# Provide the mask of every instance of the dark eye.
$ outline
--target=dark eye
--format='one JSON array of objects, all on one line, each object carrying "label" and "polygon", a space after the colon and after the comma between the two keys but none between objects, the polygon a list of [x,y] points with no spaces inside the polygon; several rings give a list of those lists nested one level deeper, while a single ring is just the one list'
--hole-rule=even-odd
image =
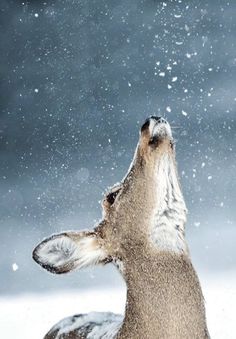
[{"label": "dark eye", "polygon": [[114,202],[116,198],[116,197],[118,194],[120,190],[121,189],[119,189],[115,191],[110,193],[107,195],[106,199],[111,206]]}]

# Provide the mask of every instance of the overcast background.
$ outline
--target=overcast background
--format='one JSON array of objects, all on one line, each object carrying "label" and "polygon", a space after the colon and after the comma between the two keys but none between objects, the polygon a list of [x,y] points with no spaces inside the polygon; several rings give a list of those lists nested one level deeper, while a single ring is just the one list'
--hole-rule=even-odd
[{"label": "overcast background", "polygon": [[187,235],[194,263],[201,276],[212,275],[222,277],[227,272],[236,270],[236,228],[235,131],[236,87],[235,20],[236,2],[221,0],[187,1],[79,0],[25,1],[1,0],[0,39],[1,106],[0,125],[0,228],[1,235],[0,256],[0,293],[5,295],[26,292],[47,292],[51,290],[108,286],[120,286],[121,279],[112,266],[79,272],[66,276],[54,276],[41,269],[31,258],[32,249],[44,237],[60,230],[90,228],[101,218],[100,201],[106,188],[122,179],[128,168],[138,139],[139,128],[147,116],[155,114],[165,116],[174,128],[174,135],[177,142],[177,157],[182,185],[189,211],[187,229]]}]

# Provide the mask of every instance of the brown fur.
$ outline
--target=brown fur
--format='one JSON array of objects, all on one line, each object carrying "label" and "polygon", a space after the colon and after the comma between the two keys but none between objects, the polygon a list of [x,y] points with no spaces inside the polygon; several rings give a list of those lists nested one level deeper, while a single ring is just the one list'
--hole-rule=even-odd
[{"label": "brown fur", "polygon": [[[160,198],[157,194],[161,179],[156,177],[156,172],[162,157],[167,154],[175,166],[175,156],[172,141],[168,137],[157,139],[156,143],[150,144],[150,129],[145,127],[142,131],[132,167],[123,182],[114,191],[118,190],[115,197],[109,196],[103,201],[104,215],[103,220],[95,230],[100,245],[108,255],[106,262],[113,260],[121,260],[124,267],[123,276],[127,285],[127,301],[124,321],[116,339],[198,339],[209,338],[205,315],[204,300],[198,279],[186,249],[181,254],[174,251],[160,250],[150,239],[153,212],[161,203]],[[74,339],[85,338],[71,332],[67,339]],[[44,339],[54,339],[53,334]]]},{"label": "brown fur", "polygon": [[132,254],[135,255],[136,263],[130,270],[131,265],[126,265],[125,279],[127,284],[127,303],[124,324],[117,338],[121,339],[126,339],[130,338],[135,339],[141,338],[152,339],[169,339],[208,338],[205,317],[204,301],[198,279],[190,261],[185,255],[175,255],[165,252],[154,255],[140,248],[136,254],[134,250]]}]

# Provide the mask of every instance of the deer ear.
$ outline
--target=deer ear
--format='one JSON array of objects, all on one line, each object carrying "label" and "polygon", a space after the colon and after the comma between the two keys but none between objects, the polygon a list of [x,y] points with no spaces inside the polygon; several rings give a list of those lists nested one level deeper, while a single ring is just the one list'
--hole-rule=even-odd
[{"label": "deer ear", "polygon": [[106,261],[107,255],[101,244],[101,240],[96,232],[67,232],[65,233],[55,234],[41,242],[33,251],[33,258],[37,263],[50,272],[58,274],[66,273],[75,269],[79,269],[85,267],[98,264]]}]

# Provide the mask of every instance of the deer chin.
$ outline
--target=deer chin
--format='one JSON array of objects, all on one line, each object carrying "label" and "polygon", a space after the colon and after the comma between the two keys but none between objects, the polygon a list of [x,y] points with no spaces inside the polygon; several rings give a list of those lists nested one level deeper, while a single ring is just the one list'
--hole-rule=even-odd
[{"label": "deer chin", "polygon": [[155,138],[164,138],[172,140],[172,134],[170,126],[168,123],[159,123],[161,124],[156,123],[153,129],[152,137]]},{"label": "deer chin", "polygon": [[141,129],[140,135],[139,146],[139,150],[141,155],[145,160],[145,158],[149,159],[149,157],[153,155],[153,150],[157,150],[161,152],[168,152],[173,150],[174,141],[173,140],[171,128],[168,122],[164,118],[160,117],[151,116],[145,121]]},{"label": "deer chin", "polygon": [[173,140],[171,128],[169,124],[166,120],[163,119],[161,122],[157,122],[154,120],[151,121],[149,126],[149,130],[150,136],[149,145],[157,145],[162,142],[164,141],[167,143],[173,144]]}]

